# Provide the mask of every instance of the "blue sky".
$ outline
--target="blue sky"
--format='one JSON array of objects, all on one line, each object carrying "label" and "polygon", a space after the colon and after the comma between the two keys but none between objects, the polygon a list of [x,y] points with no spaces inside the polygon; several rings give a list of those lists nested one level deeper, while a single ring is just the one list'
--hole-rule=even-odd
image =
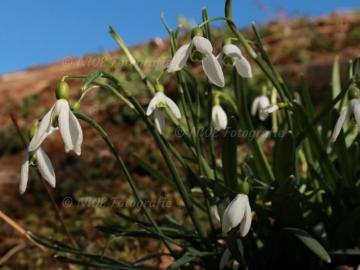
[{"label": "blue sky", "polygon": [[[202,7],[207,6],[210,16],[222,16],[224,0],[132,0],[128,1],[114,0],[77,0],[73,1],[67,0],[56,1],[42,0],[27,1],[23,0],[0,0],[0,73],[6,73],[37,65],[50,63],[68,56],[81,56],[88,53],[93,53],[116,48],[107,31],[109,25],[113,25],[129,45],[145,41],[155,36],[166,37],[166,32],[158,18],[162,10],[171,26],[176,26],[178,16],[180,15],[200,21]],[[336,10],[345,11],[360,7],[360,0],[234,0],[234,16],[239,26],[247,26],[251,21],[255,21],[259,24],[282,16],[278,15],[287,13],[289,17],[304,15],[312,17],[327,14]]]}]

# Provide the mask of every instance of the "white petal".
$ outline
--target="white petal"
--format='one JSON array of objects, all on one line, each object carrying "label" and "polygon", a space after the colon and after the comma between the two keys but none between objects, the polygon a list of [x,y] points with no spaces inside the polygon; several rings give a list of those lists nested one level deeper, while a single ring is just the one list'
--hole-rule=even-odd
[{"label": "white petal", "polygon": [[266,120],[267,116],[268,118],[269,112],[264,110],[270,106],[270,102],[267,96],[264,95],[259,97],[259,109],[260,107],[259,114],[259,119],[262,121]]},{"label": "white petal", "polygon": [[240,265],[238,261],[236,260],[233,261],[232,269],[234,270],[238,270]]},{"label": "white petal", "polygon": [[177,50],[167,68],[168,73],[169,72],[173,72],[181,70],[185,65],[190,55],[191,51],[192,48],[191,43],[189,43],[182,46]]},{"label": "white petal", "polygon": [[215,129],[217,131],[226,129],[228,120],[225,112],[220,105],[215,105],[212,110],[212,122]]},{"label": "white petal", "polygon": [[211,54],[213,50],[213,48],[210,41],[207,39],[203,37],[199,36],[195,36],[194,38],[193,36],[192,42],[196,49],[198,51],[204,54]]},{"label": "white petal", "polygon": [[358,128],[360,129],[360,100],[356,99],[352,100],[350,102],[352,109],[352,111],[354,115]]},{"label": "white petal", "polygon": [[219,270],[221,270],[226,267],[226,266],[228,263],[231,256],[231,253],[229,249],[227,247],[223,253],[221,258],[219,266]]},{"label": "white petal", "polygon": [[27,150],[24,155],[21,167],[21,175],[19,189],[20,194],[24,194],[26,190],[29,176],[29,154]]},{"label": "white petal", "polygon": [[28,151],[31,152],[35,151],[41,144],[46,138],[48,136],[52,133],[51,123],[53,114],[54,112],[55,105],[53,105],[51,109],[44,116],[41,121],[38,129],[34,135],[28,147]]},{"label": "white petal", "polygon": [[240,226],[240,233],[242,237],[246,236],[248,233],[250,229],[252,220],[252,215],[250,205],[247,199],[247,203],[246,205],[244,218]]},{"label": "white petal", "polygon": [[262,112],[265,113],[269,114],[274,112],[278,110],[279,109],[278,105],[270,105],[265,108],[261,109]]},{"label": "white petal", "polygon": [[150,100],[146,113],[148,116],[151,115],[156,108],[157,103],[163,100],[164,98],[165,100],[165,96],[162,92],[158,92],[158,94],[157,92],[151,100]]},{"label": "white petal", "polygon": [[166,103],[171,111],[175,116],[175,117],[179,119],[181,118],[181,114],[179,108],[175,102],[169,98],[167,97],[165,97],[165,99]]},{"label": "white petal", "polygon": [[241,58],[242,56],[242,54],[239,48],[236,46],[232,44],[228,44],[223,47],[223,53],[228,56],[232,57]]},{"label": "white petal", "polygon": [[155,125],[160,134],[162,134],[165,128],[165,117],[164,112],[163,110],[155,109],[154,113],[154,117]]},{"label": "white petal", "polygon": [[221,53],[216,56],[216,58],[222,68],[223,63],[223,59],[224,55],[222,51]]},{"label": "white petal", "polygon": [[220,222],[221,221],[220,216],[219,214],[217,205],[212,205],[210,208],[210,213],[213,218],[218,222]]},{"label": "white petal", "polygon": [[55,110],[58,116],[58,123],[61,136],[65,145],[65,152],[68,152],[75,149],[72,141],[70,130],[70,110],[69,105],[67,101],[62,99],[59,99],[56,103]]},{"label": "white petal", "polygon": [[37,161],[37,167],[41,175],[50,185],[50,186],[54,188],[56,184],[56,182],[55,173],[52,165],[50,160],[46,154],[42,149],[43,148],[39,148],[35,153],[35,154]]},{"label": "white petal", "polygon": [[333,142],[335,142],[339,134],[346,119],[348,118],[349,114],[349,107],[347,106],[342,110],[334,128],[331,140]]},{"label": "white petal", "polygon": [[259,97],[259,104],[260,108],[266,108],[271,105],[270,102],[269,98],[267,96],[263,95]]},{"label": "white petal", "polygon": [[214,55],[210,54],[208,54],[208,56],[202,60],[202,64],[204,71],[208,78],[211,83],[215,85],[220,87],[224,87],[225,83],[224,75],[221,66]]},{"label": "white petal", "polygon": [[235,67],[239,75],[245,78],[251,78],[252,76],[252,71],[250,63],[245,59],[247,58],[242,57],[240,58],[236,58],[235,61]]},{"label": "white petal", "polygon": [[227,207],[224,212],[222,224],[222,231],[226,233],[240,224],[244,218],[245,211],[246,207],[246,204],[248,200],[246,195],[242,194],[238,194],[235,198]]},{"label": "white petal", "polygon": [[70,132],[72,141],[74,148],[75,153],[78,155],[82,154],[81,153],[81,145],[83,141],[83,134],[82,129],[78,120],[72,112],[70,110],[69,115],[69,120]]}]

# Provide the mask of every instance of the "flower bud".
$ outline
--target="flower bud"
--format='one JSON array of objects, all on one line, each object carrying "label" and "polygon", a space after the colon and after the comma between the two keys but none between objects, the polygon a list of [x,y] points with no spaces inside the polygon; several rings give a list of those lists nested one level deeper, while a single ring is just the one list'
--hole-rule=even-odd
[{"label": "flower bud", "polygon": [[159,82],[157,82],[155,86],[156,93],[157,92],[164,92],[164,86]]},{"label": "flower bud", "polygon": [[70,89],[69,85],[64,81],[59,81],[56,87],[56,98],[59,99],[63,99],[67,100],[69,99]]},{"label": "flower bud", "polygon": [[192,36],[192,37],[197,36],[203,36],[203,33],[200,27],[196,27],[192,29],[192,34],[191,32]]},{"label": "flower bud", "polygon": [[74,111],[79,111],[80,109],[80,102],[76,102],[71,105],[71,109]]},{"label": "flower bud", "polygon": [[239,185],[238,187],[239,191],[239,193],[242,193],[248,195],[250,190],[250,185],[247,180],[246,177]]},{"label": "flower bud", "polygon": [[348,92],[349,99],[359,99],[360,97],[360,89],[354,84],[353,84],[349,87]]},{"label": "flower bud", "polygon": [[226,38],[223,43],[223,46],[227,45],[232,44],[232,38]]}]

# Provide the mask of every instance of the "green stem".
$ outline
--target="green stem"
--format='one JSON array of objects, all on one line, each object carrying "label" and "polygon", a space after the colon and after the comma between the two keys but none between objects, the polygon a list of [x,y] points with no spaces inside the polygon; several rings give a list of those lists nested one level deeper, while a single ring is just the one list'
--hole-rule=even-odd
[{"label": "green stem", "polygon": [[163,139],[149,120],[147,116],[140,105],[138,104],[137,100],[130,96],[129,99],[135,107],[135,108],[140,114],[140,115],[155,139],[164,158],[167,165],[172,176],[176,186],[184,202],[186,208],[193,222],[195,228],[201,238],[206,241],[206,236],[201,225],[198,217],[193,206],[189,193],[186,188],[180,177],[176,168],[172,160],[164,142]]},{"label": "green stem", "polygon": [[172,250],[169,244],[165,239],[165,237],[157,225],[155,221],[151,216],[147,210],[146,207],[141,198],[139,192],[131,175],[126,166],[117,149],[114,145],[105,131],[99,124],[89,117],[79,112],[74,112],[76,117],[86,122],[96,129],[111,151],[120,167],[125,175],[125,176],[136,199],[140,204],[142,210],[145,216],[151,224],[159,234],[159,235],[163,235],[162,240],[168,249],[173,255],[175,254]]},{"label": "green stem", "polygon": [[[278,72],[277,73],[270,63],[270,68],[265,64],[261,58],[252,48],[244,37],[237,28],[235,24],[232,19],[232,0],[226,0],[225,9],[225,13],[227,20],[228,25],[230,29],[237,38],[246,51],[253,59],[278,91],[280,97],[283,102],[290,102],[292,99],[288,91],[284,91],[286,87],[283,82],[283,81]],[[286,118],[288,122],[289,128],[291,131],[293,128],[293,124],[290,115],[286,112],[287,117]],[[267,59],[271,64],[270,59],[264,50],[260,50],[265,56],[265,63]],[[260,44],[258,45],[263,48],[261,41],[259,40]],[[272,69],[276,73],[272,74]]]}]

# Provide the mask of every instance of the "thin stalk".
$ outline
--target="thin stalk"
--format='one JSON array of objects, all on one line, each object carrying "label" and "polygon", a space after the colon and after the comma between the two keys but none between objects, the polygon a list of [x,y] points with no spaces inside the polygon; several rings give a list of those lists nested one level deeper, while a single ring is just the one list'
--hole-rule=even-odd
[{"label": "thin stalk", "polygon": [[[214,146],[214,137],[212,133],[211,117],[212,109],[212,93],[213,89],[211,84],[208,82],[207,92],[208,98],[208,111],[207,109],[208,116],[207,127],[210,132],[211,132],[209,136],[210,154],[213,167],[214,178],[216,182],[217,177],[216,170],[216,162]],[[206,187],[202,187],[203,192],[205,197],[207,198],[206,203],[206,208],[211,230],[213,233],[215,230],[215,225],[214,225],[210,210],[209,201],[211,197]],[[210,27],[209,23],[205,23],[204,26],[205,34],[206,38],[212,42],[211,30]],[[208,16],[207,9],[203,7],[202,12],[202,16],[203,22],[209,21],[208,20]],[[197,130],[198,144],[200,144],[201,140]],[[200,158],[199,156],[199,164],[200,168],[202,168]],[[198,100],[198,106],[201,106],[200,105]]]},{"label": "thin stalk", "polygon": [[[74,112],[76,117],[86,122],[98,131],[99,134],[105,142],[114,156],[118,164],[122,170],[137,201],[140,203],[142,212],[148,220],[158,233],[162,235],[160,228],[158,227],[156,223],[147,210],[145,205],[142,200],[138,190],[132,177],[126,166],[117,149],[110,139],[105,131],[99,124],[89,117],[79,112]],[[162,241],[173,255],[175,255],[170,246],[163,235]]]},{"label": "thin stalk", "polygon": [[123,50],[130,63],[134,68],[139,75],[142,80],[149,90],[151,94],[155,94],[155,88],[153,84],[150,81],[137,63],[135,58],[130,51],[126,45],[124,41],[120,36],[115,30],[115,29],[110,26],[109,31],[112,36],[121,49]]},{"label": "thin stalk", "polygon": [[[234,88],[235,96],[237,100],[238,112],[238,117],[239,115],[241,125],[247,130],[253,130],[253,126],[247,109],[246,95],[245,91],[244,82],[238,75],[236,70],[234,67],[233,72],[234,84]],[[257,168],[258,173],[264,177],[268,181],[266,182],[271,182],[275,180],[275,178],[270,165],[262,149],[256,139],[257,138],[245,138],[248,144],[252,153],[254,154],[255,158],[255,164]]]},{"label": "thin stalk", "polygon": [[70,232],[66,224],[61,211],[57,204],[52,192],[50,188],[47,183],[43,180],[38,172],[37,173],[37,178],[41,179],[41,181],[50,199],[52,205],[55,211],[56,215],[60,222],[62,226],[65,233],[70,241],[72,246],[75,248],[80,248],[79,244],[75,241]]},{"label": "thin stalk", "polygon": [[32,239],[28,232],[12,219],[8,216],[2,211],[0,209],[0,218],[15,230],[22,235],[38,248],[43,251],[46,251],[43,246],[40,245]]}]

